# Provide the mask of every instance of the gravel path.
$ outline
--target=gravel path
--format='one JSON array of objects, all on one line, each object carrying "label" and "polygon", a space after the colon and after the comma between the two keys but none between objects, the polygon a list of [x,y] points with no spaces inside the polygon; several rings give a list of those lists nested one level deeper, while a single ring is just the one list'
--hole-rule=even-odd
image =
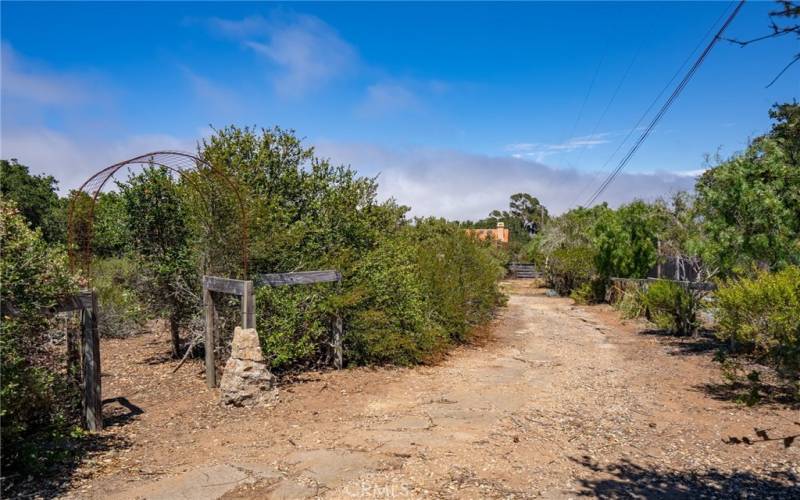
[{"label": "gravel path", "polygon": [[561,498],[592,496],[607,498],[690,498],[707,497],[800,498],[800,440],[785,448],[783,437],[800,433],[798,409],[772,405],[749,408],[714,398],[703,388],[720,381],[709,352],[689,352],[668,339],[642,334],[642,324],[623,324],[608,306],[575,307],[569,299],[549,298],[523,281],[506,283],[511,298],[491,327],[491,339],[482,345],[459,348],[438,365],[411,369],[362,369],[306,374],[282,386],[271,406],[254,409],[223,409],[216,404],[216,391],[204,388],[200,361],[188,363],[175,375],[170,374],[176,363],[159,358],[168,348],[166,336],[149,335],[133,339],[104,342],[104,398],[126,398],[106,405],[106,418],[115,424],[102,434],[109,449],[96,453],[77,470],[65,496],[88,498],[296,498],[310,497]]}]

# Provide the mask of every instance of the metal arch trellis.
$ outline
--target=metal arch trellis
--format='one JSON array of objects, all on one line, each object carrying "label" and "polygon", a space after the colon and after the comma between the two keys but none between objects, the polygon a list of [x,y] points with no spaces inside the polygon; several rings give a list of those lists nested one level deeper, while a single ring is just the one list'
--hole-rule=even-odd
[{"label": "metal arch trellis", "polygon": [[[238,187],[228,175],[208,162],[192,154],[178,151],[158,151],[145,154],[114,164],[97,172],[84,182],[70,201],[68,212],[68,250],[70,266],[74,272],[78,262],[78,253],[82,254],[80,260],[85,278],[91,280],[90,270],[92,255],[92,242],[94,218],[94,210],[98,196],[108,181],[123,167],[131,165],[147,165],[160,166],[178,174],[190,185],[201,198],[205,198],[202,191],[186,174],[203,168],[225,183],[230,191],[235,195],[240,213],[242,277],[246,279],[248,272],[248,224],[247,211],[242,194]],[[86,221],[88,225],[86,233],[80,242],[76,241],[76,203],[82,194],[88,195],[90,200]]]}]

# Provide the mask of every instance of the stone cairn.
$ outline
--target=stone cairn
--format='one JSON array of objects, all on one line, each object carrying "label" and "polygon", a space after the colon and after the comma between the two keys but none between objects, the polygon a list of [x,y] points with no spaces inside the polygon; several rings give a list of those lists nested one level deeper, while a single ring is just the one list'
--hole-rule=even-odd
[{"label": "stone cairn", "polygon": [[231,354],[225,366],[220,383],[221,401],[225,404],[237,406],[250,406],[258,404],[269,397],[269,392],[274,383],[274,377],[269,370],[263,356],[256,329],[244,329],[236,326],[234,333],[232,344]]}]

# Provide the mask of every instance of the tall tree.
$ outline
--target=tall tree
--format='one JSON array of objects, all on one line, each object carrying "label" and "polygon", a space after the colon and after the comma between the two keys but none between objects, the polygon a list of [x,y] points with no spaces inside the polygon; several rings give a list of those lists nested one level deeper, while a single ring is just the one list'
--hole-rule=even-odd
[{"label": "tall tree", "polygon": [[191,313],[191,302],[183,292],[198,276],[190,245],[190,232],[178,185],[171,177],[168,170],[162,167],[148,167],[140,174],[131,176],[126,183],[118,183],[127,215],[127,225],[134,249],[141,260],[143,272],[146,276],[147,285],[140,291],[146,301],[156,313],[165,314],[169,319],[172,342],[173,357],[180,354],[179,328]]},{"label": "tall tree", "polygon": [[65,205],[59,198],[57,192],[57,182],[53,176],[31,175],[27,166],[21,164],[15,159],[9,160],[0,160],[0,187],[3,197],[14,202],[22,216],[27,220],[31,227],[41,229],[43,238],[48,242],[63,242],[65,238]]},{"label": "tall tree", "polygon": [[773,114],[778,120],[771,132],[754,140],[746,150],[708,170],[699,178],[696,186],[698,210],[702,217],[707,239],[707,257],[716,263],[723,274],[746,272],[754,264],[773,269],[800,262],[800,167],[795,156],[797,143],[798,124],[793,105],[773,107]]}]

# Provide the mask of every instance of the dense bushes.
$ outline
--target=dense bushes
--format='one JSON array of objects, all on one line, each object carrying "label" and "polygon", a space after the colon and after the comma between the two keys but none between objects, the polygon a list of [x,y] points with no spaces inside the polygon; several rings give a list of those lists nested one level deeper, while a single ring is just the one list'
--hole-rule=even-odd
[{"label": "dense bushes", "polygon": [[643,306],[649,319],[658,327],[676,334],[687,335],[695,333],[697,326],[697,315],[701,302],[701,295],[678,284],[668,281],[655,281],[649,285],[642,295]]},{"label": "dense bushes", "polygon": [[759,272],[755,277],[725,281],[717,292],[718,329],[717,334],[723,340],[732,340],[740,346],[750,350],[758,359],[774,363],[782,372],[796,376],[800,366],[800,267],[791,266],[777,273]]},{"label": "dense bushes", "polygon": [[342,285],[318,285],[314,287],[259,289],[257,299],[259,329],[267,355],[271,357],[273,366],[279,369],[328,362],[330,355],[330,325],[337,311],[344,319],[344,354],[346,363],[357,364],[387,363],[410,364],[422,362],[451,343],[468,340],[471,329],[488,319],[502,297],[495,285],[504,271],[490,245],[469,239],[456,225],[439,220],[419,220],[414,224],[381,238],[351,269],[345,269]]},{"label": "dense bushes", "polygon": [[60,297],[74,290],[74,284],[67,272],[65,255],[60,248],[47,246],[40,232],[31,230],[14,205],[6,201],[0,201],[0,276],[3,317],[0,327],[0,351],[2,358],[2,383],[0,391],[3,453],[2,460],[3,468],[24,466],[29,470],[38,466],[42,457],[36,445],[40,439],[58,436],[66,432],[74,418],[78,394],[63,375],[65,364],[62,351],[56,350],[50,322],[40,311],[55,305]]}]

